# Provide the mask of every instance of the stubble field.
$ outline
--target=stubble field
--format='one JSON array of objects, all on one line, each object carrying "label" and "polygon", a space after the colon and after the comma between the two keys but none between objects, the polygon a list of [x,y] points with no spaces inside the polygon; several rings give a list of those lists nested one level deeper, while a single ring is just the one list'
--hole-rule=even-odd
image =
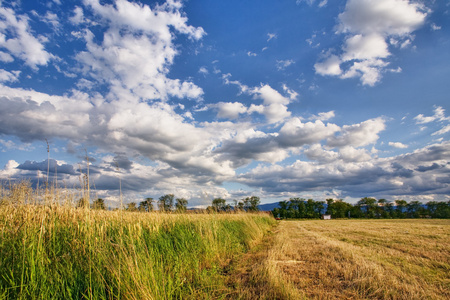
[{"label": "stubble field", "polygon": [[240,290],[237,294],[244,298],[250,299],[256,297],[270,299],[276,298],[291,299],[450,299],[450,222],[446,220],[421,220],[344,220],[282,221],[263,248],[248,255],[241,263]]}]

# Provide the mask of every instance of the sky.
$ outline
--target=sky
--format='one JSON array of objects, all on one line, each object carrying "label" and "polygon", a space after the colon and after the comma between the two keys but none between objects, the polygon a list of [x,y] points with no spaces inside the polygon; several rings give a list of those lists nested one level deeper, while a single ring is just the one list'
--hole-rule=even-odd
[{"label": "sky", "polygon": [[90,187],[110,206],[116,206],[121,188],[125,202],[136,202],[170,193],[187,199],[190,206],[208,206],[213,198],[222,197],[230,202],[252,195],[260,197],[263,204],[296,197],[311,198],[318,201],[334,197],[353,203],[363,197],[427,201],[450,201],[450,195],[450,2],[443,0],[247,0],[212,1],[208,0],[168,1],[96,0],[0,1],[0,179],[3,183],[28,179],[35,185],[47,181],[69,188],[77,188],[89,164]]}]

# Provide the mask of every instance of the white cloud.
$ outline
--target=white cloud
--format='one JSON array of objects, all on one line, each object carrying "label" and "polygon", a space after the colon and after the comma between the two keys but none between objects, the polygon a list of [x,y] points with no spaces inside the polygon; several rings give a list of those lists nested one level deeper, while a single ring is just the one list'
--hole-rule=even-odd
[{"label": "white cloud", "polygon": [[403,149],[408,148],[408,145],[402,144],[404,143],[396,142],[389,142],[389,146],[396,148]]},{"label": "white cloud", "polygon": [[372,159],[372,156],[368,153],[366,149],[357,149],[353,147],[347,146],[344,147],[340,149],[339,150],[339,157],[345,162],[363,162],[368,161]]},{"label": "white cloud", "polygon": [[290,102],[290,99],[283,96],[277,91],[268,85],[262,85],[259,87],[254,88],[249,91],[255,98],[263,100],[263,106],[257,106],[252,104],[249,109],[249,113],[253,112],[257,112],[265,115],[266,118],[269,123],[277,123],[282,121],[287,118],[292,114],[287,110],[287,106]]},{"label": "white cloud", "polygon": [[121,0],[116,1],[115,6],[109,5],[102,5],[96,0],[85,0],[86,5],[99,17],[98,22],[106,27],[101,44],[97,44],[94,34],[86,28],[84,34],[87,50],[79,53],[76,58],[83,66],[84,75],[90,76],[98,82],[110,85],[110,97],[115,98],[162,100],[166,100],[170,96],[198,99],[203,93],[202,89],[191,82],[171,79],[167,77],[177,51],[172,43],[175,36],[171,33],[174,30],[194,40],[199,39],[206,34],[201,27],[196,28],[187,24],[187,18],[180,13],[181,2],[170,1],[162,5],[157,5],[153,10],[148,6]]},{"label": "white cloud", "polygon": [[256,57],[257,55],[257,54],[250,51],[248,51],[247,54],[248,56],[253,57],[251,56]]},{"label": "white cloud", "polygon": [[388,39],[392,45],[400,45],[400,49],[410,45],[413,38],[412,33],[423,25],[427,14],[421,5],[405,0],[348,0],[344,11],[338,16],[339,22],[336,34],[342,33],[347,34],[341,55],[329,54],[320,62],[315,64],[316,73],[323,75],[339,76],[343,79],[347,78],[360,77],[362,84],[372,86],[381,80],[382,73],[386,71],[386,67],[390,63],[386,60],[391,55],[387,41]]},{"label": "white cloud", "polygon": [[209,73],[209,72],[207,68],[203,66],[201,67],[200,68],[198,72],[201,74],[206,75]]},{"label": "white cloud", "polygon": [[14,60],[14,58],[9,54],[2,51],[0,51],[0,61],[7,63],[15,61]]},{"label": "white cloud", "polygon": [[364,36],[360,34],[355,35],[350,37],[346,39],[345,44],[343,48],[344,52],[342,59],[343,61],[358,60],[368,60],[376,58],[385,58],[389,56],[388,46],[385,41],[384,37],[376,33]]},{"label": "white cloud", "polygon": [[441,129],[437,131],[432,134],[433,136],[436,135],[442,135],[446,133],[450,132],[450,125],[447,125],[445,126]]},{"label": "white cloud", "polygon": [[74,10],[73,11],[73,16],[69,18],[69,20],[72,24],[77,25],[83,23],[85,20],[83,10],[81,7],[76,6]]},{"label": "white cloud", "polygon": [[413,118],[416,120],[416,124],[424,124],[436,121],[446,121],[450,120],[450,118],[446,117],[445,116],[445,108],[444,110],[441,106],[437,106],[434,110],[434,115],[432,116],[425,116],[422,114],[420,114]]},{"label": "white cloud", "polygon": [[319,120],[312,122],[303,123],[299,118],[290,118],[282,127],[279,132],[278,140],[280,144],[286,147],[297,147],[309,144],[319,143],[322,140],[332,137],[334,133],[338,132],[340,129],[338,125],[332,124],[325,124]]},{"label": "white cloud", "polygon": [[243,114],[247,112],[247,108],[241,103],[237,102],[220,102],[212,106],[218,109],[217,117],[220,118],[237,119],[241,113],[242,114]]},{"label": "white cloud", "polygon": [[[306,3],[311,6],[312,5],[317,1],[315,0],[296,0],[296,4],[299,5],[302,3]],[[322,7],[326,6],[327,2],[327,0],[322,0],[318,3],[318,7]]]},{"label": "white cloud", "polygon": [[297,99],[298,95],[298,93],[293,90],[289,88],[288,88],[286,84],[282,84],[284,85],[282,86],[284,91],[289,95],[289,99],[293,100]]},{"label": "white cloud", "polygon": [[308,149],[304,151],[304,153],[308,158],[308,159],[316,161],[323,164],[324,163],[330,163],[335,161],[339,158],[339,154],[337,152],[333,151],[326,150],[319,144],[312,144]]},{"label": "white cloud", "polygon": [[290,66],[291,65],[295,63],[293,60],[277,60],[277,64],[276,65],[278,70],[283,70]]},{"label": "white cloud", "polygon": [[437,25],[433,23],[432,25],[431,23],[431,27],[433,31],[441,30],[442,27]]},{"label": "white cloud", "polygon": [[322,121],[326,121],[331,119],[335,117],[335,113],[334,111],[330,111],[328,112],[320,112],[316,117],[315,115],[310,118],[312,119],[316,119]]},{"label": "white cloud", "polygon": [[338,56],[334,55],[331,55],[321,62],[316,63],[314,66],[316,73],[320,74],[321,75],[329,75],[333,76],[340,75],[342,72],[341,67],[340,69],[341,60]]},{"label": "white cloud", "polygon": [[267,35],[268,37],[267,42],[268,42],[273,39],[276,39],[277,37],[278,36],[274,33],[268,33]]},{"label": "white cloud", "polygon": [[[25,15],[20,15],[16,16],[15,12],[11,9],[0,6],[0,47],[8,50],[11,55],[22,60],[29,66],[34,69],[36,69],[41,65],[46,65],[53,56],[45,50],[43,43],[37,38],[33,34],[28,22],[29,18]],[[3,59],[11,60],[11,58],[3,55]]]},{"label": "white cloud", "polygon": [[15,71],[9,72],[5,70],[1,69],[0,70],[0,82],[13,82],[18,81],[18,78],[21,72],[19,71]]},{"label": "white cloud", "polygon": [[335,147],[343,147],[347,146],[358,147],[366,146],[370,144],[376,143],[379,137],[378,134],[385,129],[385,120],[382,118],[377,118],[375,119],[371,119],[358,124],[351,125],[347,125],[343,126],[341,133],[337,136],[330,137],[328,140],[328,145]]}]

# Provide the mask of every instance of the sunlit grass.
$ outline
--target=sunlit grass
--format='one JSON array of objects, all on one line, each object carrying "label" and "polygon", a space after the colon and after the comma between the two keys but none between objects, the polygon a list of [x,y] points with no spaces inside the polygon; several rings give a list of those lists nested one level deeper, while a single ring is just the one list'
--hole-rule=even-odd
[{"label": "sunlit grass", "polygon": [[171,214],[92,210],[84,208],[75,209],[72,205],[57,204],[52,194],[44,195],[51,204],[34,205],[36,193],[25,185],[15,191],[2,192],[2,204],[0,210],[0,298],[7,299],[192,299],[220,297],[226,289],[223,269],[233,257],[250,249],[273,226],[274,220],[267,215],[247,214]]}]

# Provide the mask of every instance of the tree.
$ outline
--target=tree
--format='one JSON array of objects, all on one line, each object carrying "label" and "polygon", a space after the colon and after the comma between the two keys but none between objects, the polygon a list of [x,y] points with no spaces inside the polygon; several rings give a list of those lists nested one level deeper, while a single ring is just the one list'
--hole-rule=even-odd
[{"label": "tree", "polygon": [[315,209],[315,201],[312,199],[308,199],[305,204],[305,217],[308,218],[315,218],[320,216],[316,216]]},{"label": "tree", "polygon": [[172,211],[173,208],[174,196],[173,194],[167,194],[165,195],[160,197],[158,203],[158,207],[160,211],[164,212],[168,212]]},{"label": "tree", "polygon": [[289,202],[285,200],[279,202],[279,208],[280,206],[278,213],[280,218],[285,218],[287,217],[287,213]]},{"label": "tree", "polygon": [[252,196],[250,197],[246,197],[244,200],[243,198],[244,208],[247,211],[251,211],[255,212],[259,211],[260,198],[256,196]]},{"label": "tree", "polygon": [[404,200],[395,200],[396,211],[397,217],[402,218],[406,217],[406,213],[405,212],[407,204],[408,203]]},{"label": "tree", "polygon": [[226,200],[222,198],[216,198],[212,200],[212,206],[216,212],[224,210],[224,209],[226,205]]},{"label": "tree", "polygon": [[137,211],[136,203],[135,202],[131,202],[127,204],[127,206],[126,210],[129,211]]},{"label": "tree", "polygon": [[153,206],[153,198],[146,198],[145,200],[140,202],[138,207],[139,211],[142,211],[149,212],[153,211],[154,207]]},{"label": "tree", "polygon": [[412,201],[406,206],[407,212],[407,216],[410,218],[419,218],[423,213],[423,205],[421,202],[417,201]]},{"label": "tree", "polygon": [[81,198],[77,201],[76,206],[78,208],[89,208],[89,200],[88,202],[87,198],[83,197]]},{"label": "tree", "polygon": [[182,198],[177,198],[176,201],[175,207],[177,212],[186,212],[187,208],[188,201],[186,199]]},{"label": "tree", "polygon": [[101,210],[105,210],[106,208],[104,202],[104,200],[100,198],[99,197],[96,201],[95,199],[92,205],[93,210],[94,209]]},{"label": "tree", "polygon": [[351,212],[353,206],[350,204],[345,202],[341,199],[336,200],[332,199],[327,199],[327,211],[326,213],[331,215],[333,219],[334,218],[344,218],[348,217],[349,212]]},{"label": "tree", "polygon": [[362,211],[364,211],[366,217],[369,218],[374,218],[375,216],[375,211],[377,206],[376,202],[378,201],[374,198],[368,197],[364,197],[357,202],[357,206],[359,206]]}]

